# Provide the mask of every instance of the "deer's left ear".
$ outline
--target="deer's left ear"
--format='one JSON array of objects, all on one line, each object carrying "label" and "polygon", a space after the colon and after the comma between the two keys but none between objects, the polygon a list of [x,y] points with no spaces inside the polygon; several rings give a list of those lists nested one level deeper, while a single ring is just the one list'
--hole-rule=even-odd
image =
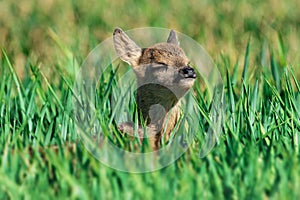
[{"label": "deer's left ear", "polygon": [[176,34],[174,30],[171,30],[168,37],[167,42],[167,43],[171,43],[177,45],[179,45],[179,42],[177,38]]}]

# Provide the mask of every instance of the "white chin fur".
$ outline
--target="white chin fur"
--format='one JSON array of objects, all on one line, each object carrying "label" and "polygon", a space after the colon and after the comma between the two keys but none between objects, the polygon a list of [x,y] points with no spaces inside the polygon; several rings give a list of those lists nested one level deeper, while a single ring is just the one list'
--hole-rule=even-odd
[{"label": "white chin fur", "polygon": [[185,86],[191,88],[193,86],[195,79],[193,78],[187,78],[180,80],[179,86],[180,85],[181,86]]}]

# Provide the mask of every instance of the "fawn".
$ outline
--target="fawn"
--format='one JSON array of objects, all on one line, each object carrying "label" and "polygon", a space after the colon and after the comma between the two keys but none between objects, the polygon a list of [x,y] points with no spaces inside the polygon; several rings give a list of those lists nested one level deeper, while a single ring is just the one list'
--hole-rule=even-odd
[{"label": "fawn", "polygon": [[[179,47],[179,43],[175,32],[171,30],[168,37],[167,42],[159,43],[146,48],[141,48],[123,31],[119,28],[115,28],[113,35],[114,47],[120,59],[131,66],[137,78],[137,82],[138,88],[136,92],[136,101],[139,115],[139,119],[143,119],[147,126],[146,128],[150,144],[152,150],[158,150],[160,147],[160,142],[163,136],[167,142],[180,118],[180,100],[194,84],[196,74],[183,50]],[[130,122],[120,124],[118,128],[120,132],[132,135],[134,134],[134,127]],[[138,137],[143,137],[143,130],[139,124]]]}]

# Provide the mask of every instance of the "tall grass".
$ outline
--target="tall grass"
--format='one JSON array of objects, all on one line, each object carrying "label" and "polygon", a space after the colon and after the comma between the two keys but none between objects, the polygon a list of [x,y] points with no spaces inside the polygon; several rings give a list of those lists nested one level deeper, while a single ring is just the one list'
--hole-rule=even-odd
[{"label": "tall grass", "polygon": [[[1,110],[0,124],[1,158],[1,198],[27,198],[35,196],[45,197],[76,198],[151,198],[162,195],[166,198],[180,197],[227,198],[295,198],[299,197],[299,143],[300,123],[299,84],[292,67],[288,65],[282,66],[274,55],[270,56],[271,66],[258,72],[249,70],[250,66],[247,59],[251,53],[251,46],[249,42],[245,51],[245,58],[243,74],[236,74],[238,70],[233,70],[234,75],[230,73],[230,67],[225,62],[220,64],[228,69],[225,78],[226,115],[223,121],[223,132],[218,146],[204,159],[200,159],[197,153],[197,144],[172,165],[160,171],[138,175],[119,172],[104,166],[92,157],[80,142],[75,145],[67,145],[78,141],[72,117],[72,92],[70,86],[72,82],[68,82],[69,77],[60,74],[59,84],[50,84],[46,77],[40,72],[38,67],[29,63],[25,66],[26,74],[24,79],[19,79],[7,55],[3,52],[0,88]],[[55,145],[57,149],[49,148],[48,145]]]},{"label": "tall grass", "polygon": [[[203,1],[199,5],[197,1],[165,3],[159,6],[161,10],[149,6],[147,1],[126,1],[122,3],[104,1],[100,4],[90,1],[84,8],[80,2],[48,1],[19,4],[3,1],[0,6],[1,26],[0,42],[3,49],[0,62],[0,199],[30,199],[34,198],[49,199],[57,198],[62,199],[183,199],[300,199],[300,173],[299,151],[300,117],[299,48],[299,22],[298,1],[282,3],[276,1],[256,2],[235,2]],[[110,36],[114,26],[121,26],[125,29],[130,27],[149,26],[173,27],[192,37],[204,45],[212,55],[222,75],[225,89],[225,116],[222,122],[222,133],[218,144],[207,157],[200,159],[198,140],[194,141],[189,150],[173,164],[161,170],[143,174],[133,174],[116,171],[102,164],[87,151],[76,134],[73,116],[73,92],[74,78],[79,64],[87,52],[106,36]],[[209,102],[198,100],[203,108],[209,108]],[[111,10],[117,10],[118,6],[122,7],[119,14]],[[178,8],[184,13],[177,18]],[[204,127],[206,122],[200,122],[199,127]],[[165,17],[159,18],[159,10]],[[102,96],[104,102],[108,96]]]}]

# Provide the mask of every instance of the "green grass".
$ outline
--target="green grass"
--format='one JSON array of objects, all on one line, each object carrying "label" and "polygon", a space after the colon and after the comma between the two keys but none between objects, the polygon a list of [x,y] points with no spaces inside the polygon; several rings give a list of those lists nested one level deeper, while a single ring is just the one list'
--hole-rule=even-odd
[{"label": "green grass", "polygon": [[[185,4],[180,1],[167,2],[160,5],[161,11],[145,1],[131,1],[121,2],[119,14],[110,11],[119,9],[117,1],[89,2],[83,8],[79,0],[69,3],[62,1],[40,3],[29,1],[23,5],[4,1],[0,2],[0,44],[3,49],[0,61],[0,199],[30,199],[34,198],[49,199],[154,199],[281,199],[300,199],[300,162],[299,147],[300,125],[299,36],[299,23],[298,0],[283,4],[275,1],[258,2],[234,1],[221,2],[217,1],[191,1]],[[73,87],[78,67],[85,56],[100,41],[111,35],[114,26],[120,26],[126,30],[131,27],[150,26],[172,27],[192,37],[204,46],[212,56],[222,75],[225,89],[225,115],[222,122],[222,133],[218,144],[206,158],[199,159],[199,145],[196,141],[184,155],[171,165],[161,170],[150,173],[133,174],[116,171],[100,163],[86,150],[76,134],[73,116]],[[210,102],[199,100],[199,105],[205,111],[209,108]],[[108,101],[108,97],[99,91],[102,102]],[[204,99],[207,94],[198,93],[198,97]],[[177,14],[179,8],[183,14],[178,18]],[[200,127],[206,127],[205,122],[201,122]],[[102,82],[108,84],[113,78]],[[57,149],[48,148],[54,145]]]}]

